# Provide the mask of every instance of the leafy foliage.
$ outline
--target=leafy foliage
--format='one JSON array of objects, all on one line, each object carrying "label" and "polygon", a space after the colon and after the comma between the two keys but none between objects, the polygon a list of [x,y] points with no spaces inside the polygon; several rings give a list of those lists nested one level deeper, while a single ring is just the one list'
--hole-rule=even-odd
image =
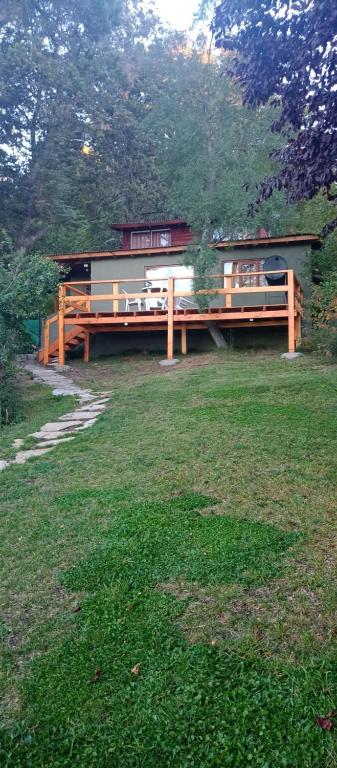
[{"label": "leafy foliage", "polygon": [[309,349],[317,350],[329,357],[337,358],[337,271],[330,271],[319,285],[315,285],[312,292],[311,308],[313,323],[313,328],[307,343]]},{"label": "leafy foliage", "polygon": [[25,321],[49,311],[60,276],[60,270],[57,264],[38,255],[27,256],[21,251],[13,251],[9,237],[4,234],[0,247],[0,423],[9,423],[15,417],[18,405],[15,380],[15,372],[13,361],[15,354],[31,350],[31,341],[30,336],[25,325]]},{"label": "leafy foliage", "polygon": [[22,411],[22,402],[20,392],[17,385],[15,368],[13,365],[0,363],[0,430],[2,426],[7,426],[19,418]]},{"label": "leafy foliage", "polygon": [[10,361],[15,353],[22,352],[26,349],[30,338],[25,328],[24,321],[47,312],[50,310],[60,276],[60,270],[57,264],[50,260],[38,255],[26,257],[22,252],[15,252],[11,249],[7,237],[0,252],[0,363],[5,364]]},{"label": "leafy foliage", "polygon": [[[143,109],[139,94],[134,92],[136,39],[148,34],[152,18],[150,14],[145,22],[142,14],[128,13],[126,4],[120,0],[90,0],[74,2],[47,0],[37,3],[11,3],[7,0],[0,38],[0,86],[2,91],[0,142],[3,148],[0,157],[0,198],[3,226],[11,233],[16,247],[31,249],[37,242],[51,250],[92,247],[99,247],[108,236],[107,223],[117,216],[132,212],[140,196],[147,196],[150,206],[156,202],[156,175],[151,147],[141,127],[139,114]],[[80,151],[89,145],[89,155]],[[128,46],[128,56],[122,56]]]},{"label": "leafy foliage", "polygon": [[[292,0],[283,6],[276,0],[224,0],[217,6],[212,26],[215,33],[218,47],[237,52],[232,71],[242,85],[244,102],[251,107],[257,108],[271,101],[277,108],[277,115],[272,128],[283,136],[283,144],[274,151],[273,156],[281,164],[281,168],[262,182],[257,205],[271,196],[274,190],[285,190],[289,202],[312,199],[322,188],[330,200],[335,200],[337,175],[336,161],[337,141],[336,129],[337,110],[336,73],[337,51],[336,37],[337,29],[337,10],[335,0]],[[335,218],[330,228],[337,223]]]}]

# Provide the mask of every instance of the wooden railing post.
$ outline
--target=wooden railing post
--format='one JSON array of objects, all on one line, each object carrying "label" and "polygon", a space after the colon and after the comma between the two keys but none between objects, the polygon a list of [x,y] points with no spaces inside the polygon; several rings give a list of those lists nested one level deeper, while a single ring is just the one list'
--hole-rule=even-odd
[{"label": "wooden railing post", "polygon": [[49,361],[49,355],[50,333],[50,321],[48,318],[45,323],[44,330],[44,335],[43,356],[43,365],[47,365]]},{"label": "wooden railing post", "polygon": [[[230,293],[226,292],[225,297],[225,307],[227,308],[231,308],[232,304],[232,296],[231,291]],[[230,290],[232,289],[232,276],[230,275],[226,275],[225,278],[225,287],[227,290],[227,280],[229,280],[230,284]]]},{"label": "wooden railing post", "polygon": [[295,333],[295,291],[294,274],[293,270],[289,270],[287,274],[288,276],[287,280],[288,280],[287,290],[288,298],[288,352],[295,352],[296,348]]},{"label": "wooden railing post", "polygon": [[58,344],[59,354],[58,356],[60,365],[64,365],[65,359],[65,351],[64,328],[64,323],[65,301],[64,303],[65,295],[65,287],[62,283],[59,287],[59,299],[58,322]]},{"label": "wooden railing post", "polygon": [[[119,283],[117,282],[113,282],[112,286],[112,290],[113,296],[115,296],[119,294]],[[114,313],[118,313],[119,307],[119,300],[117,299],[113,299],[113,311]]]},{"label": "wooden railing post", "polygon": [[170,277],[168,280],[168,317],[167,321],[168,325],[167,330],[167,359],[169,360],[173,359],[174,347],[174,278]]}]

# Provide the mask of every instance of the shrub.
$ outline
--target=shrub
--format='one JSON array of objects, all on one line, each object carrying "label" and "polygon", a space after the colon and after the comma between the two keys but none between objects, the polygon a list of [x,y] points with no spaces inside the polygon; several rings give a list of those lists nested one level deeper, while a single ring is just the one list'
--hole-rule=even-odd
[{"label": "shrub", "polygon": [[329,357],[337,358],[337,270],[329,274],[321,284],[313,287],[311,307],[313,324],[312,331],[306,345],[309,349],[319,351]]},{"label": "shrub", "polygon": [[19,418],[21,414],[21,400],[20,391],[17,382],[14,366],[0,365],[0,428],[8,425]]},{"label": "shrub", "polygon": [[31,318],[48,312],[50,302],[55,292],[60,276],[60,270],[55,263],[37,254],[26,254],[22,251],[17,252],[13,250],[11,243],[5,232],[0,233],[0,283],[1,287],[0,296],[0,425],[7,425],[19,415],[20,397],[15,373],[14,360],[16,354],[32,351],[32,340],[27,327],[27,323]]}]

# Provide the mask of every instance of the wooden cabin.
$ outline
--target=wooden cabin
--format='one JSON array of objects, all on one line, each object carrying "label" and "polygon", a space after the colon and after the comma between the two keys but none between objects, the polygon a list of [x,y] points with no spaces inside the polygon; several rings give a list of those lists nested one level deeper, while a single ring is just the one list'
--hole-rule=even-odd
[{"label": "wooden cabin", "polygon": [[[60,286],[57,312],[45,321],[40,359],[46,364],[56,356],[62,364],[68,351],[83,347],[85,361],[91,356],[141,349],[163,351],[169,360],[179,350],[183,355],[190,349],[200,349],[214,344],[209,332],[211,328],[221,330],[226,340],[236,345],[276,345],[293,352],[300,340],[303,315],[303,300],[310,292],[310,252],[320,246],[318,235],[306,234],[270,237],[262,229],[255,238],[211,243],[218,256],[217,265],[211,280],[211,288],[195,292],[193,267],[186,266],[186,249],[194,239],[191,229],[183,219],[158,217],[145,221],[111,225],[120,237],[120,245],[113,250],[51,255],[53,260],[68,267],[67,279]],[[200,309],[200,295],[208,301]]]}]

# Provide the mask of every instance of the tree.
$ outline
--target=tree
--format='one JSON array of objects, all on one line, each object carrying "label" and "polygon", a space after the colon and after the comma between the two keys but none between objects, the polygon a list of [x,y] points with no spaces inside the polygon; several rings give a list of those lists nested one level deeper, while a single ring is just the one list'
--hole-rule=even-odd
[{"label": "tree", "polygon": [[[154,23],[151,14],[145,16],[123,0],[20,0],[5,0],[5,9],[0,12],[0,89],[1,93],[0,162],[0,205],[2,226],[10,232],[17,248],[50,250],[101,247],[109,235],[107,223],[127,210],[131,213],[142,196],[155,204],[158,187],[151,146],[141,130],[142,101],[133,95],[134,69],[134,50]],[[89,154],[83,154],[83,148],[89,148]]]},{"label": "tree", "polygon": [[[337,6],[335,0],[289,0],[285,4],[273,0],[224,0],[216,8],[212,26],[218,47],[237,54],[232,67],[232,72],[242,86],[244,103],[256,109],[271,102],[277,111],[272,130],[282,136],[282,145],[273,152],[273,157],[281,166],[262,182],[254,210],[276,190],[285,190],[288,203],[312,199],[321,189],[330,201],[337,202],[337,129]],[[325,231],[337,225],[336,215]]]},{"label": "tree", "polygon": [[17,408],[17,392],[15,384],[14,356],[19,353],[31,350],[31,341],[25,325],[26,320],[48,312],[60,278],[60,269],[55,262],[37,255],[28,256],[22,252],[14,251],[9,237],[3,232],[0,241],[0,397],[0,423],[7,423],[15,417]]},{"label": "tree", "polygon": [[[217,230],[219,238],[242,236],[247,228],[246,210],[253,193],[242,185],[250,186],[274,168],[267,154],[273,145],[269,136],[270,110],[264,109],[254,117],[242,105],[240,94],[224,73],[224,59],[215,56],[212,48],[202,39],[192,46],[180,36],[173,37],[155,42],[143,64],[142,87],[148,106],[146,121],[151,139],[158,148],[158,167],[167,195],[167,207],[184,216],[194,229],[203,232],[208,243]],[[248,224],[252,230],[260,224],[258,220]]]}]

